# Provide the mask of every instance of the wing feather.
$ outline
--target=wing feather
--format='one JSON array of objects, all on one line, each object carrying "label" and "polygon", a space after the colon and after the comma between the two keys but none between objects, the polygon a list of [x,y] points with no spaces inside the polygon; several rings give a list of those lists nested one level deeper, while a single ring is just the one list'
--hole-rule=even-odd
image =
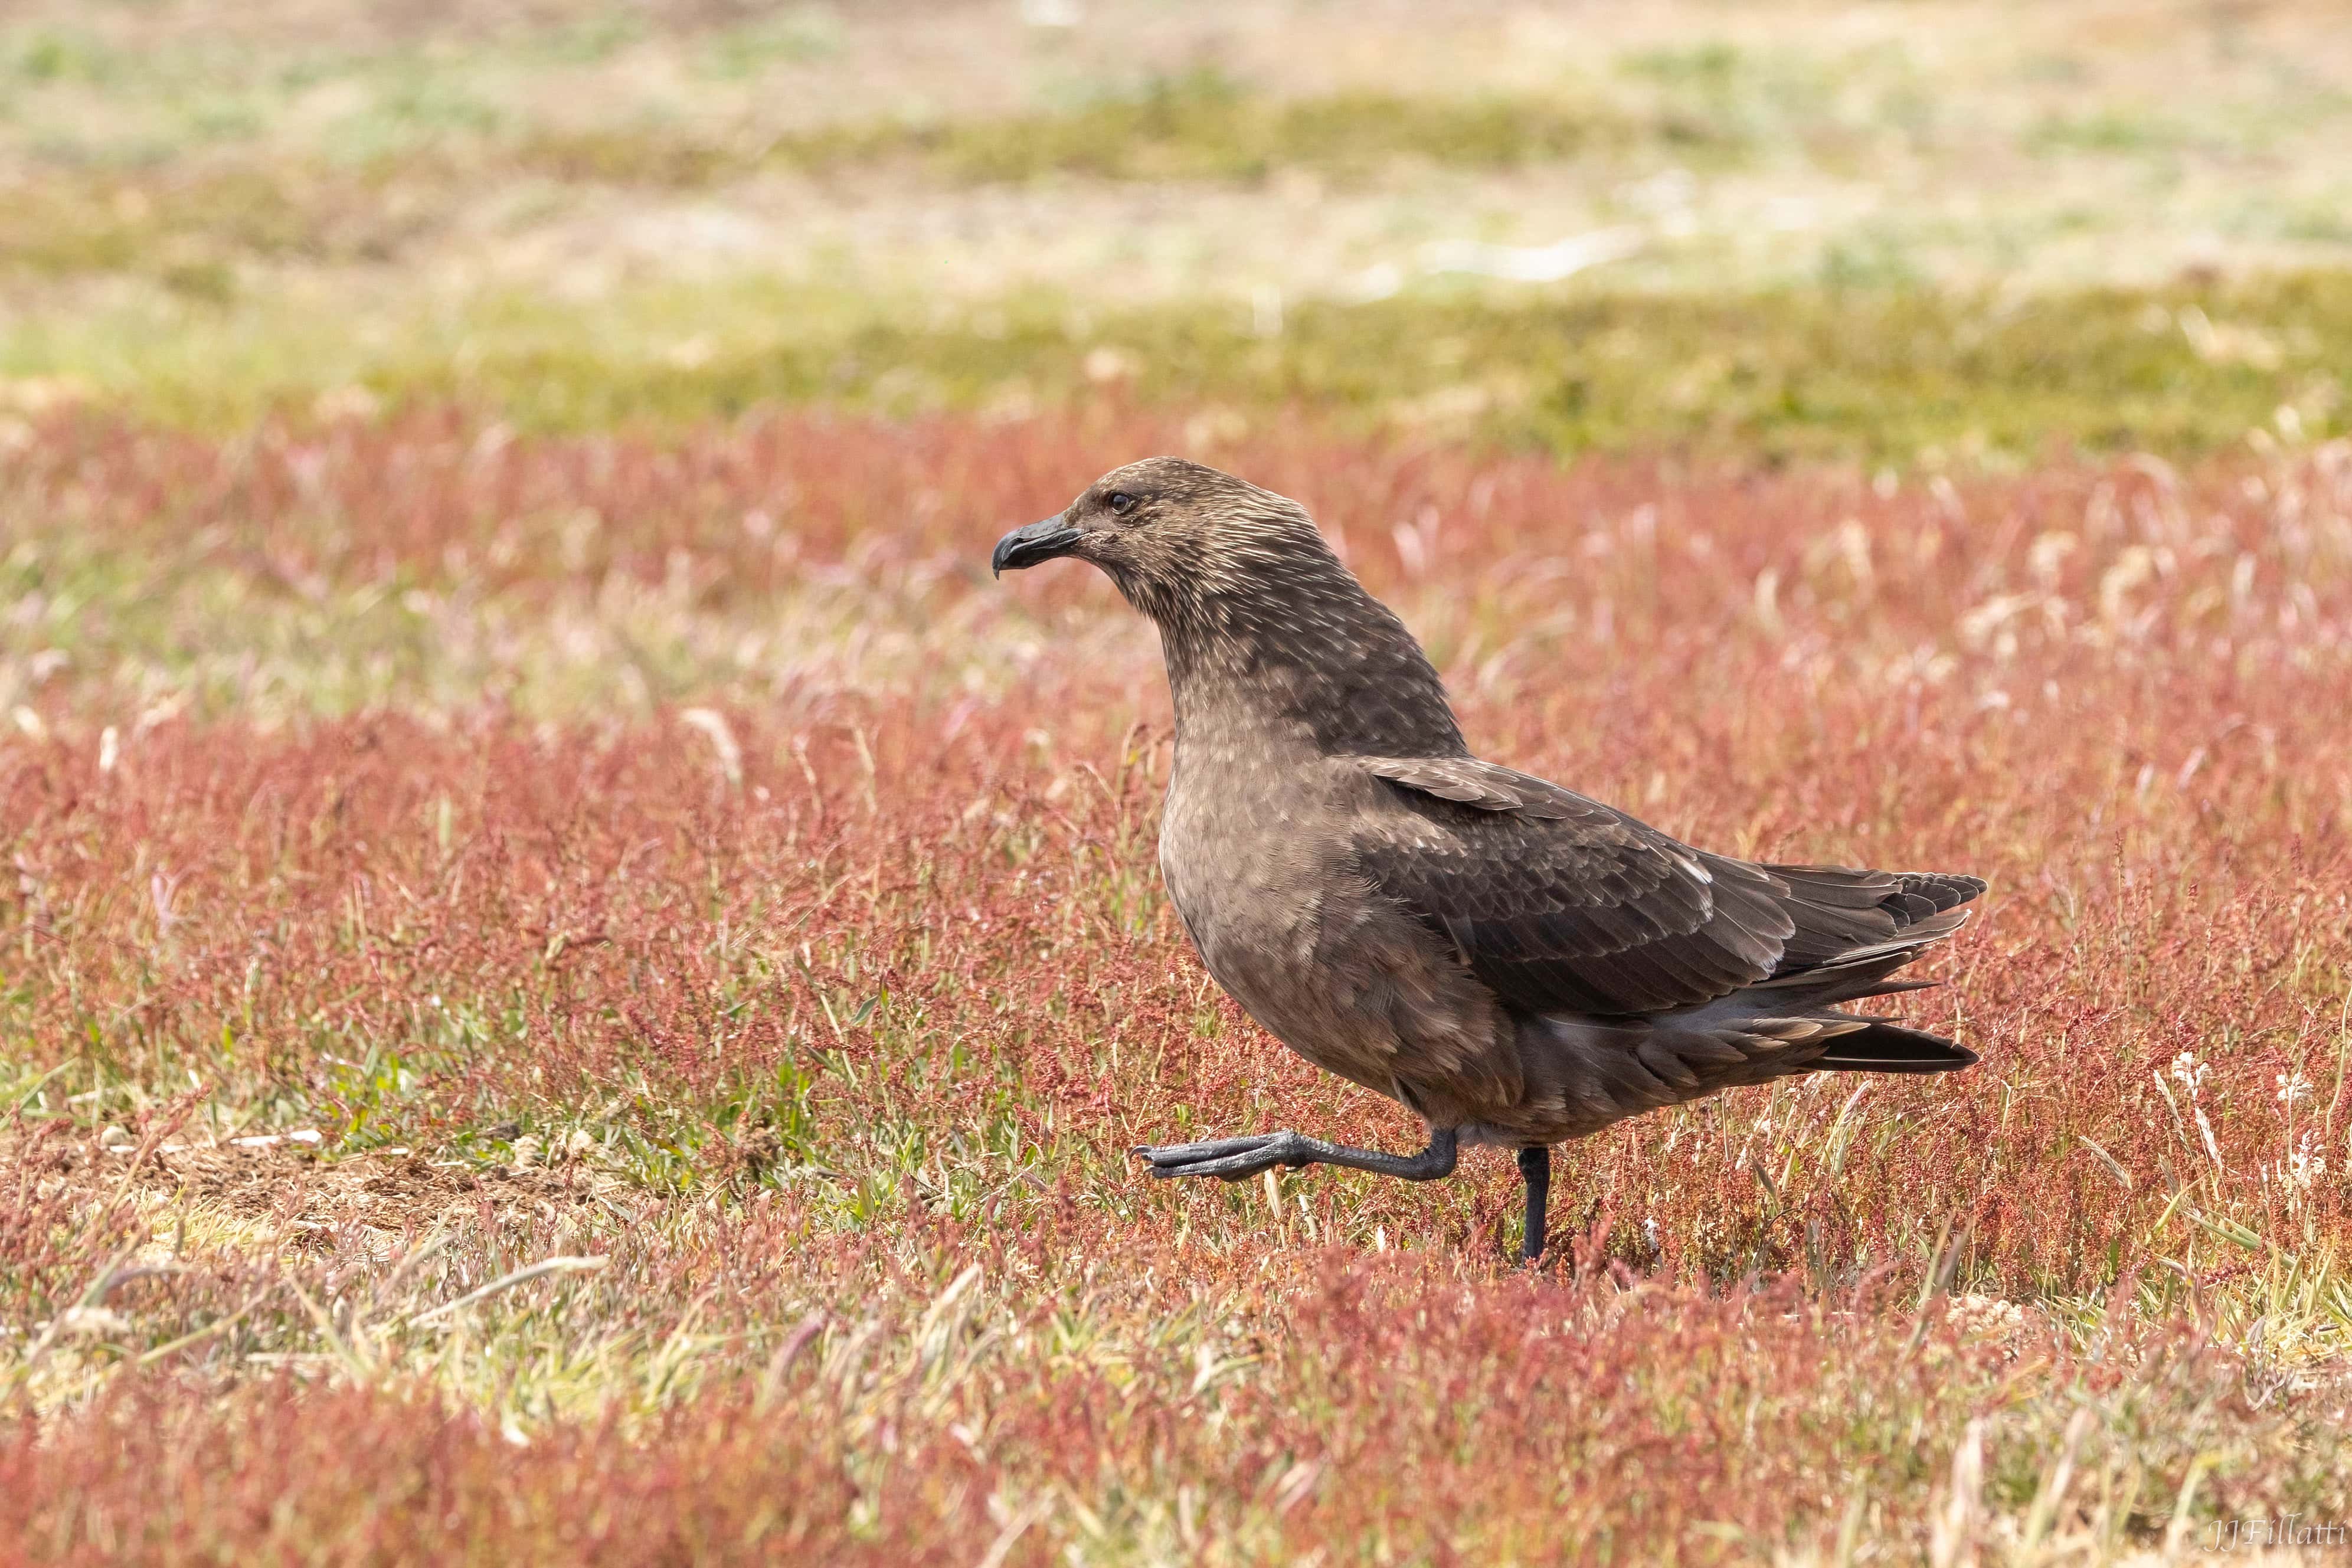
[{"label": "wing feather", "polygon": [[1768,979],[1912,948],[1946,933],[1960,917],[1945,914],[1983,891],[1979,879],[1939,873],[1891,873],[1828,866],[1758,864],[1697,851],[1622,812],[1546,780],[1471,757],[1351,759],[1391,788],[1360,822],[1354,849],[1365,875],[1452,943],[1466,964],[1509,1005],[1529,1012],[1609,1016],[1652,1013],[1697,1006]]},{"label": "wing feather", "polygon": [[1771,897],[1776,884],[1746,866],[1699,852],[1621,812],[1539,779],[1471,758],[1360,759],[1366,770],[1391,784],[1393,810],[1370,813],[1358,836],[1358,856],[1373,883],[1448,936],[1475,972],[1509,1003],[1529,1010],[1621,1014],[1657,1011],[1709,1001],[1771,974],[1794,927]]}]

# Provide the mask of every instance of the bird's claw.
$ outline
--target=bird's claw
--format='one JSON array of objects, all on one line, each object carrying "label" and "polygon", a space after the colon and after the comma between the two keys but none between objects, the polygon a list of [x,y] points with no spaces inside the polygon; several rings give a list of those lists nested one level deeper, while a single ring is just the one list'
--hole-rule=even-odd
[{"label": "bird's claw", "polygon": [[1310,1163],[1297,1133],[1280,1133],[1159,1146],[1139,1145],[1133,1152],[1147,1160],[1154,1177],[1208,1176],[1230,1181],[1240,1181],[1278,1166],[1296,1167]]}]

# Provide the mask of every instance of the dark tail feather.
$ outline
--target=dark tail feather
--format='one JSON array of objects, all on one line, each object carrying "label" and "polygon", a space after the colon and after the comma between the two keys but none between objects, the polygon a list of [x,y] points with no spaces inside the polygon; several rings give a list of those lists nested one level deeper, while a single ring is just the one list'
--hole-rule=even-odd
[{"label": "dark tail feather", "polygon": [[1934,981],[1891,980],[1886,977],[1917,959],[1922,949],[1948,936],[1969,918],[1967,910],[1958,908],[1927,916],[1887,941],[1853,949],[1828,961],[1798,968],[1748,988],[1760,1000],[1769,996],[1773,1006],[1793,1009],[1821,1008],[1932,986]]},{"label": "dark tail feather", "polygon": [[1960,873],[1906,873],[1895,874],[1900,890],[1911,898],[1921,899],[1932,907],[1924,911],[1906,904],[1912,919],[1916,921],[1927,914],[1944,911],[1969,902],[1985,892],[1988,884],[1982,878]]},{"label": "dark tail feather", "polygon": [[1979,1060],[1977,1054],[1949,1040],[1881,1019],[1872,1019],[1865,1029],[1838,1035],[1830,1042],[1828,1050],[1811,1063],[1812,1070],[1918,1074],[1954,1071],[1971,1066]]}]

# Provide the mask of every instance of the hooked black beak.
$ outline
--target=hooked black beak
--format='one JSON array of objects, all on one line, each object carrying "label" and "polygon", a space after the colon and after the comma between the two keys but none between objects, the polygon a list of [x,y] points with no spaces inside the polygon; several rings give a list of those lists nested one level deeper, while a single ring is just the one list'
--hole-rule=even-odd
[{"label": "hooked black beak", "polygon": [[1081,537],[1079,530],[1067,525],[1061,517],[1054,517],[1012,531],[1002,538],[994,548],[991,561],[992,576],[1000,576],[1005,569],[1019,570],[1069,553]]}]

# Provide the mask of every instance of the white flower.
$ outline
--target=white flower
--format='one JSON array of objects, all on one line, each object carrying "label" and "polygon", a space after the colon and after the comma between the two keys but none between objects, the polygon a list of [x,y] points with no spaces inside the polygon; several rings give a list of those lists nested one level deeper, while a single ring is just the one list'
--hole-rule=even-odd
[{"label": "white flower", "polygon": [[2203,1082],[2210,1071],[2210,1063],[2200,1061],[2191,1051],[2184,1051],[2177,1055],[2171,1065],[2171,1074],[2188,1092],[2192,1099],[2196,1098]]},{"label": "white flower", "polygon": [[2298,1191],[2308,1191],[2326,1171],[2326,1158],[2314,1147],[2315,1134],[2306,1129],[2302,1134],[2295,1148],[2289,1153],[2287,1173],[2289,1183]]},{"label": "white flower", "polygon": [[2311,1095],[2314,1088],[2312,1082],[2298,1071],[2275,1075],[2276,1097],[2281,1103],[2290,1108]]}]

